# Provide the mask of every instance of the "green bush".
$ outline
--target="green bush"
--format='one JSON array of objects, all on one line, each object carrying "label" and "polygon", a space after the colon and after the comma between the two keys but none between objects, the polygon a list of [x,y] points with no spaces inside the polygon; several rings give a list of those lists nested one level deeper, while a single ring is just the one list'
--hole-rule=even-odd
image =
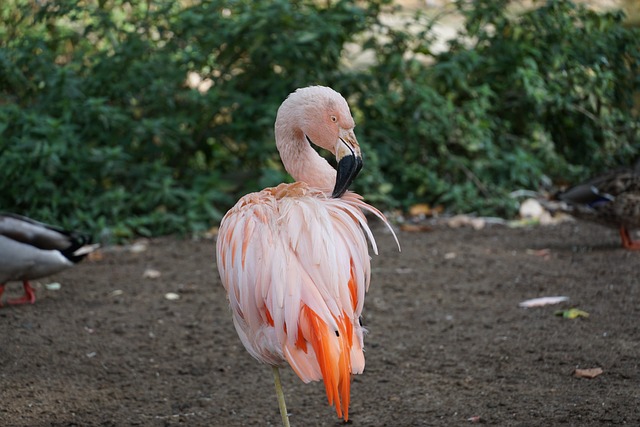
[{"label": "green bush", "polygon": [[476,211],[483,214],[512,215],[517,205],[507,194],[517,188],[538,189],[545,175],[556,181],[571,182],[607,168],[630,163],[640,151],[638,111],[633,109],[633,95],[640,87],[640,38],[637,30],[625,29],[621,24],[623,16],[620,12],[599,13],[563,0],[552,0],[540,7],[514,16],[508,7],[508,1],[479,0],[456,3],[466,20],[464,29],[444,53],[432,53],[431,23],[420,15],[410,25],[420,22],[425,31],[413,35],[404,29],[389,32],[384,42],[370,41],[371,48],[377,53],[377,62],[370,70],[360,92],[369,94],[359,98],[358,107],[365,119],[363,124],[364,140],[376,143],[382,176],[393,185],[385,187],[389,199],[405,207],[420,200],[443,204],[452,211]]},{"label": "green bush", "polygon": [[[365,9],[345,0],[325,7],[310,1],[202,1],[183,6],[174,1],[155,2],[114,0],[80,5],[11,0],[0,5],[0,171],[4,185],[0,195],[0,208],[72,227],[80,226],[115,238],[207,229],[218,221],[239,195],[286,179],[273,142],[273,123],[279,102],[293,89],[313,83],[331,84],[339,79],[342,45],[367,28],[382,4],[372,1]],[[214,85],[203,94],[185,84],[188,72],[195,72]]]},{"label": "green bush", "polygon": [[[598,13],[566,0],[556,0],[520,14],[509,12],[508,1],[481,0],[456,4],[466,20],[465,29],[444,54],[431,52],[434,20],[422,15],[406,17],[407,27],[391,27],[381,22],[382,13],[393,14],[388,0],[319,2],[308,0],[165,1],[105,0],[84,3],[8,0],[0,4],[0,176],[4,185],[0,193],[0,208],[67,226],[91,230],[105,239],[203,230],[215,224],[240,195],[287,180],[273,142],[273,123],[278,105],[295,88],[317,83],[331,86],[348,96],[358,123],[356,130],[365,154],[365,167],[353,188],[379,206],[405,208],[417,202],[442,203],[451,211],[511,215],[515,206],[508,193],[517,188],[537,188],[543,176],[570,181],[607,167],[629,162],[638,152],[638,114],[631,97],[639,90],[640,37],[638,31],[621,27],[621,13]],[[372,62],[348,67],[346,59],[355,44],[375,56]],[[211,88],[200,91],[187,84],[188,73],[196,73]]]}]

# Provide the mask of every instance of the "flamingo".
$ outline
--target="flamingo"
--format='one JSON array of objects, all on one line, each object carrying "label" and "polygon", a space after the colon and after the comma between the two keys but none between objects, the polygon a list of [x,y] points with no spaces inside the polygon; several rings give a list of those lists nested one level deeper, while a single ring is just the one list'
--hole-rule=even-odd
[{"label": "flamingo", "polygon": [[19,215],[7,213],[0,213],[0,297],[2,296],[6,282],[18,280],[23,282],[24,296],[20,298],[7,301],[10,305],[33,304],[36,298],[29,281],[53,274],[68,268],[79,262],[87,255],[95,250],[99,244],[90,245],[90,236],[57,228]]},{"label": "flamingo", "polygon": [[[222,282],[226,290],[236,331],[246,350],[258,361],[272,366],[276,391],[283,425],[289,424],[278,368],[289,365],[303,382],[323,380],[329,405],[334,405],[338,417],[347,421],[349,416],[351,374],[362,374],[364,369],[363,336],[365,331],[360,320],[371,271],[367,240],[378,254],[375,240],[364,213],[368,212],[383,221],[393,234],[399,249],[398,240],[385,216],[376,208],[364,202],[362,196],[347,190],[362,166],[361,151],[353,130],[355,125],[347,102],[339,93],[328,87],[310,86],[291,93],[278,109],[275,125],[276,145],[285,168],[295,181],[245,195],[226,214],[221,222],[217,242],[217,264]],[[337,158],[337,171],[311,147],[310,142],[329,151]]]}]

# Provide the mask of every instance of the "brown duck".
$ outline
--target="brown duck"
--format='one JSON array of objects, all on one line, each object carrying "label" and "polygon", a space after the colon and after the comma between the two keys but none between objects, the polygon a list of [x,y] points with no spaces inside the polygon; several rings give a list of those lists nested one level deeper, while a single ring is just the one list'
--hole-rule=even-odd
[{"label": "brown duck", "polygon": [[557,199],[566,202],[567,206],[563,210],[578,218],[588,220],[619,229],[623,246],[630,250],[640,250],[640,240],[633,241],[628,230],[640,228],[640,161],[632,168],[620,168],[590,179],[556,195]]}]

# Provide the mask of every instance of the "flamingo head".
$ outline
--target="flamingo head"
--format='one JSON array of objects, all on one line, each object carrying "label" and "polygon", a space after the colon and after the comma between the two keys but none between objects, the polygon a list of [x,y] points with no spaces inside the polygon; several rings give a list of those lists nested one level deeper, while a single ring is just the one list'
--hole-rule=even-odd
[{"label": "flamingo head", "polygon": [[290,95],[281,107],[294,117],[301,131],[308,142],[330,151],[337,159],[337,172],[335,186],[332,192],[332,197],[339,198],[344,194],[361,169],[363,164],[360,148],[354,132],[355,123],[346,100],[339,93],[328,87],[314,86],[300,89]]}]

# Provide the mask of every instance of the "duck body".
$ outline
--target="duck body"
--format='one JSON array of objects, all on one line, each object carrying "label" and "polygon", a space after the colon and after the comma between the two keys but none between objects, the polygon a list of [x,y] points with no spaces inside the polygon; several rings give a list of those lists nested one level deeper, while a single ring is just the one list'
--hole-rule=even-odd
[{"label": "duck body", "polygon": [[635,168],[623,168],[614,170],[581,183],[557,195],[556,198],[566,203],[567,207],[563,210],[576,217],[619,229],[624,248],[635,250],[640,250],[640,241],[633,241],[628,230],[640,228],[640,169],[637,165]]},{"label": "duck body", "polygon": [[8,213],[0,213],[0,297],[6,283],[12,281],[23,281],[25,296],[16,300],[10,300],[9,304],[35,303],[35,295],[28,281],[51,275],[71,267],[95,249],[98,245],[90,245],[91,238],[87,235],[61,229],[19,215]]}]

